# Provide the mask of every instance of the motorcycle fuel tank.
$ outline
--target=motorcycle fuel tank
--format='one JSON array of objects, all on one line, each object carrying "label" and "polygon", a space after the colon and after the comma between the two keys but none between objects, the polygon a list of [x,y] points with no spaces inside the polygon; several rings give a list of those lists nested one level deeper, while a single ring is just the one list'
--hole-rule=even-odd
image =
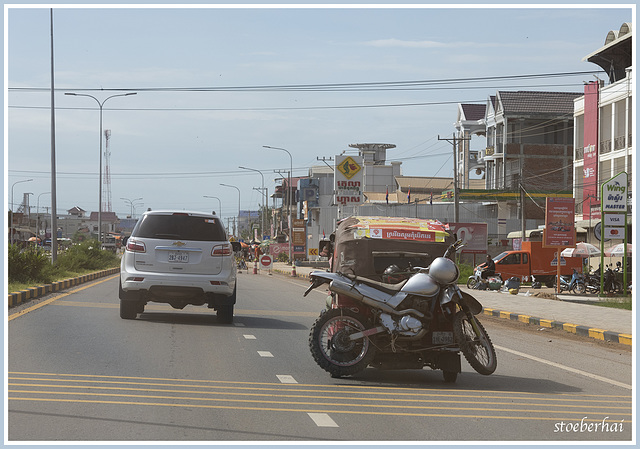
[{"label": "motorcycle fuel tank", "polygon": [[402,288],[401,292],[408,294],[418,295],[430,297],[435,295],[439,292],[440,288],[437,282],[432,279],[428,274],[420,272],[411,277]]}]

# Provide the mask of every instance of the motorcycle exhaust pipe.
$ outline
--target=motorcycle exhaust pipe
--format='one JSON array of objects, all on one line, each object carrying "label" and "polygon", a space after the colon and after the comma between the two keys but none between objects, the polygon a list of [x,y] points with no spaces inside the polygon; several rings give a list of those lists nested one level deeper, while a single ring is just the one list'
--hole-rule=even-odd
[{"label": "motorcycle exhaust pipe", "polygon": [[335,293],[344,295],[361,302],[370,307],[381,310],[392,315],[405,315],[410,313],[422,318],[426,316],[417,310],[413,309],[407,309],[400,311],[398,311],[383,303],[374,300],[365,296],[360,292],[351,284],[335,280],[333,280],[329,285],[329,290]]}]

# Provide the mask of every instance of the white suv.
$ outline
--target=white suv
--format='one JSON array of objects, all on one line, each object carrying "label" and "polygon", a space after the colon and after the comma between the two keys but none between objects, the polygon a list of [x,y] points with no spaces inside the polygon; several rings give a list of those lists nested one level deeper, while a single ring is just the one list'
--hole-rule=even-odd
[{"label": "white suv", "polygon": [[232,244],[228,239],[227,233],[219,218],[214,214],[179,211],[146,211],[138,222],[127,242],[121,263],[119,295],[120,301],[120,316],[124,319],[135,319],[138,313],[142,313],[147,302],[167,303],[177,309],[182,309],[187,305],[205,305],[216,310],[219,321],[231,324],[236,300],[236,268]]}]

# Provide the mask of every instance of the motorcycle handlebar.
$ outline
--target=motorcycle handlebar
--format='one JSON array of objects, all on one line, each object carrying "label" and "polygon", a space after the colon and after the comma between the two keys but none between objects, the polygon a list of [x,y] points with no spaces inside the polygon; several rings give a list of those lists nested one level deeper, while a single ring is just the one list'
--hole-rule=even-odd
[{"label": "motorcycle handlebar", "polygon": [[449,257],[454,254],[461,248],[465,246],[462,240],[456,240],[445,252],[444,257]]}]

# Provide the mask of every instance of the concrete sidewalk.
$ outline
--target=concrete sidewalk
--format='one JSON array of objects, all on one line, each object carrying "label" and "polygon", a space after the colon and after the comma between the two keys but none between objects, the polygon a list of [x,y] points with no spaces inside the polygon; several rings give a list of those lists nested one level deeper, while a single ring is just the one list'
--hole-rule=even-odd
[{"label": "concrete sidewalk", "polygon": [[[522,287],[517,295],[513,295],[507,292],[468,290],[484,307],[484,314],[501,318],[509,319],[542,327],[549,327],[561,329],[572,333],[606,341],[610,341],[632,346],[633,319],[633,311],[598,306],[588,303],[600,300],[593,295],[578,296],[571,294],[554,295],[555,299],[533,296],[541,290]],[[293,267],[284,263],[275,262],[271,272],[292,277]],[[309,267],[295,267],[296,277],[303,278],[309,278],[309,273],[317,269]],[[462,290],[467,290],[465,286],[461,286]]]}]

